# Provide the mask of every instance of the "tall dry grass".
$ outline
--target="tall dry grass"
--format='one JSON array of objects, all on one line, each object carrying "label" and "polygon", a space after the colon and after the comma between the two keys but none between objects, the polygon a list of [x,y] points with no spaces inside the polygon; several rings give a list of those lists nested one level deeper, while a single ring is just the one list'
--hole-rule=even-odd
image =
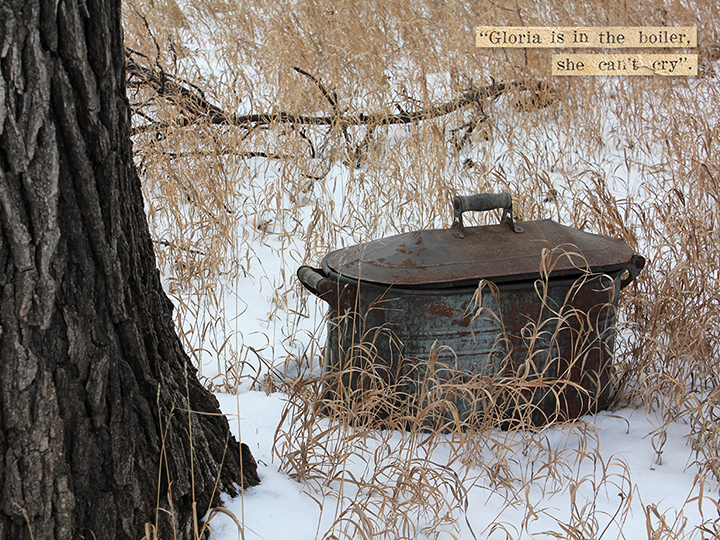
[{"label": "tall dry grass", "polygon": [[[720,7],[713,1],[566,4],[561,2],[364,2],[309,0],[294,2],[125,0],[125,39],[130,52],[129,96],[135,109],[135,158],[143,180],[149,218],[166,286],[176,305],[178,329],[212,387],[232,392],[242,384],[287,393],[289,426],[278,430],[276,446],[283,468],[303,482],[319,501],[334,501],[334,524],[325,537],[457,533],[469,489],[507,490],[508,506],[526,508],[520,525],[497,521],[494,531],[515,539],[543,508],[535,491],[573,490],[572,518],[547,534],[571,538],[607,538],[609,522],[623,523],[632,499],[632,481],[621,463],[600,456],[591,424],[584,422],[562,428],[576,444],[558,448],[548,432],[499,432],[491,429],[382,431],[341,421],[347,410],[336,411],[336,423],[321,415],[319,382],[309,376],[323,354],[323,309],[295,282],[294,270],[303,263],[316,264],[331,249],[404,231],[449,225],[452,196],[485,191],[512,191],[516,213],[524,220],[548,217],[582,229],[623,239],[649,260],[644,272],[621,296],[615,360],[617,403],[657,410],[663,420],[653,435],[659,458],[672,422],[689,422],[697,469],[708,504],[715,504],[720,469],[719,391],[720,341],[720,91],[717,82]],[[474,26],[481,25],[697,25],[702,76],[695,78],[551,78],[548,51],[474,49]],[[603,481],[621,489],[616,514],[604,516],[578,497],[590,480],[574,476],[578,462],[596,463]],[[420,114],[496,83],[509,84],[500,92],[490,92],[444,114],[405,124],[351,123],[349,118]],[[669,523],[656,508],[647,505],[648,538],[686,538],[717,533],[717,524]],[[271,297],[263,345],[254,344],[233,319],[256,302],[258,292]],[[348,478],[346,463],[367,457],[368,447],[379,448],[362,478]],[[332,123],[303,123],[300,117],[332,117]],[[267,122],[239,117],[264,113]],[[471,224],[496,217],[475,216]]]}]

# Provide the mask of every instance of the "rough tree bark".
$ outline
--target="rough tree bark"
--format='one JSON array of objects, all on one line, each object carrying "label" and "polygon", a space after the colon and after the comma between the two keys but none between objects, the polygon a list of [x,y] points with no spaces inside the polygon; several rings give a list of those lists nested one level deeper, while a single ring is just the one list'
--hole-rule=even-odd
[{"label": "rough tree bark", "polygon": [[159,519],[162,537],[192,538],[194,501],[199,519],[221,491],[235,495],[238,484],[253,485],[259,482],[249,450],[235,441],[214,397],[200,385],[174,331],[170,303],[162,291],[144,211],[140,185],[132,160],[119,0],[4,0],[0,1],[0,313],[0,540],[69,538],[136,539],[144,535],[144,524]]}]

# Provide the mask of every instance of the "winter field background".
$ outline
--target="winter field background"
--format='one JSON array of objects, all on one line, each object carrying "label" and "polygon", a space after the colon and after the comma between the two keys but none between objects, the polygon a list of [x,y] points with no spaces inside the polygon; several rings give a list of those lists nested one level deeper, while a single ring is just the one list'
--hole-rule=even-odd
[{"label": "winter field background", "polygon": [[[637,539],[715,538],[719,535],[720,415],[720,105],[720,9],[715,2],[597,2],[573,7],[560,2],[367,2],[307,0],[292,2],[125,0],[124,11],[136,159],[165,288],[176,307],[177,328],[203,382],[214,390],[238,437],[248,444],[258,462],[262,484],[207,515],[215,539],[255,538],[510,538]],[[647,258],[646,269],[621,295],[615,371],[618,391],[612,410],[547,429],[502,431],[488,427],[446,433],[359,428],[321,417],[314,406],[325,336],[326,305],[304,291],[294,276],[300,264],[316,266],[330,250],[406,231],[449,226],[454,195],[511,191],[516,214],[523,220],[549,218],[577,228],[622,239]],[[592,26],[697,26],[701,71],[699,77],[550,77],[550,51],[475,49],[475,25]],[[419,117],[401,125],[386,121],[404,114]],[[497,215],[471,217],[481,224]]]}]

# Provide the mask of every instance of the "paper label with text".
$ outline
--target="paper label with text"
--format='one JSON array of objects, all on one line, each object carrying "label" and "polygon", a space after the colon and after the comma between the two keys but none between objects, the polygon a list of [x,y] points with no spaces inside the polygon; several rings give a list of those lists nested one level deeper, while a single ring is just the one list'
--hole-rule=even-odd
[{"label": "paper label with text", "polygon": [[476,28],[476,46],[486,48],[613,48],[697,48],[697,34],[696,27],[501,27],[481,26]]},{"label": "paper label with text", "polygon": [[698,74],[698,54],[552,54],[552,75],[580,76],[621,75],[648,76],[654,75],[667,76],[693,76]]}]

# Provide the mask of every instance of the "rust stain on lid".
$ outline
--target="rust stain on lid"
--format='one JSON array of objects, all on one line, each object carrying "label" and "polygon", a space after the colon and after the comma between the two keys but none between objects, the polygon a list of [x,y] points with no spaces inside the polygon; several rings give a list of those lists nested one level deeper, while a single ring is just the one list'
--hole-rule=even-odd
[{"label": "rust stain on lid", "polygon": [[561,248],[571,256],[559,258],[553,272],[553,276],[579,275],[585,268],[598,273],[616,271],[624,267],[633,256],[634,250],[622,241],[568,227],[551,220],[522,222],[525,234],[517,235],[505,224],[465,228],[466,238],[456,238],[449,229],[428,230],[405,233],[338,250],[327,255],[323,261],[323,267],[347,278],[382,284],[409,287],[445,287],[466,285],[484,279],[500,282],[534,279],[538,278],[543,249]]}]

